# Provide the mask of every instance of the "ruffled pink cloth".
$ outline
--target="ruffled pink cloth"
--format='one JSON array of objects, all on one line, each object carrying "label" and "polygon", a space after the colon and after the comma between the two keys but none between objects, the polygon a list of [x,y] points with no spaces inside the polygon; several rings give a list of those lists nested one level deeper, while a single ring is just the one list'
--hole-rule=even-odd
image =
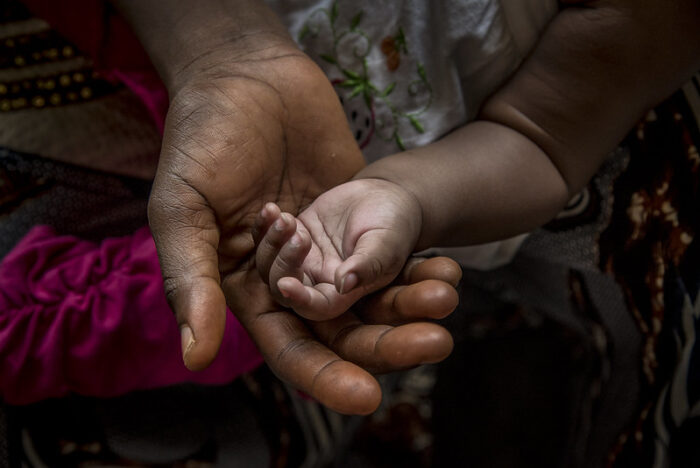
[{"label": "ruffled pink cloth", "polygon": [[[215,361],[204,372],[192,373],[182,363],[179,330],[165,299],[155,246],[147,227],[130,236],[105,240],[99,245],[69,236],[57,236],[50,227],[38,226],[31,231],[0,264],[0,399],[13,404],[25,404],[74,392],[85,395],[109,397],[135,390],[159,387],[185,382],[223,384],[259,365],[263,360],[245,331],[232,314],[228,314],[223,344]],[[168,105],[167,92],[139,43],[124,20],[105,1],[75,0],[67,3],[42,0],[23,0],[34,14],[48,21],[51,26],[94,60],[95,68],[105,76],[121,81],[141,99],[161,131]]]},{"label": "ruffled pink cloth", "polygon": [[224,384],[259,365],[262,359],[244,329],[232,315],[228,313],[224,340],[218,356],[207,370],[197,373],[189,372],[182,363],[179,330],[163,293],[161,274],[154,243],[147,228],[142,228],[133,235],[105,240],[99,245],[70,236],[57,236],[49,226],[39,226],[32,229],[0,264],[0,398],[12,404],[25,404],[74,392],[85,395],[107,397],[122,394],[137,389],[160,387],[185,382]]}]

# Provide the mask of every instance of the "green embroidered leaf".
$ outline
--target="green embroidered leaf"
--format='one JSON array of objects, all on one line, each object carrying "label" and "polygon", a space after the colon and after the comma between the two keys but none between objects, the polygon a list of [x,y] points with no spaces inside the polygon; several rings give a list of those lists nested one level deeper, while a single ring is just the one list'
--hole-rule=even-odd
[{"label": "green embroidered leaf", "polygon": [[360,75],[357,73],[351,70],[347,69],[342,69],[342,72],[348,77],[353,79],[358,80],[360,79]]},{"label": "green embroidered leaf", "polygon": [[363,16],[363,12],[361,11],[353,17],[350,24],[350,29],[353,30],[358,26]]},{"label": "green embroidered leaf", "polygon": [[406,150],[406,148],[401,138],[398,133],[399,132],[395,132],[394,137],[395,137],[395,141],[397,145],[402,151]]},{"label": "green embroidered leaf", "polygon": [[331,24],[334,24],[338,16],[338,8],[337,1],[334,1],[331,8],[330,15],[330,20]]},{"label": "green embroidered leaf", "polygon": [[386,87],[381,94],[384,98],[385,97],[392,93],[395,87],[396,83],[394,82],[393,82]]},{"label": "green embroidered leaf", "polygon": [[399,27],[398,32],[398,34],[394,37],[395,43],[397,49],[405,54],[407,53],[407,47],[405,35],[403,30],[402,27]]},{"label": "green embroidered leaf", "polygon": [[320,58],[327,62],[332,64],[336,64],[337,63],[336,59],[332,56],[327,54],[322,54],[321,53]]},{"label": "green embroidered leaf", "polygon": [[417,72],[423,81],[423,82],[427,84],[427,76],[423,65],[421,64],[423,63],[418,63],[417,68]]},{"label": "green embroidered leaf", "polygon": [[302,41],[311,31],[307,23],[304,26],[299,33],[298,38],[299,41]]},{"label": "green embroidered leaf", "polygon": [[415,116],[408,114],[406,116],[410,122],[413,127],[420,133],[424,133],[424,129],[422,125],[417,119]]},{"label": "green embroidered leaf", "polygon": [[355,87],[350,95],[350,98],[353,98],[363,92],[365,87],[361,84],[360,84],[356,86]]},{"label": "green embroidered leaf", "polygon": [[358,85],[358,80],[348,79],[339,83],[339,86],[347,88],[353,88]]}]

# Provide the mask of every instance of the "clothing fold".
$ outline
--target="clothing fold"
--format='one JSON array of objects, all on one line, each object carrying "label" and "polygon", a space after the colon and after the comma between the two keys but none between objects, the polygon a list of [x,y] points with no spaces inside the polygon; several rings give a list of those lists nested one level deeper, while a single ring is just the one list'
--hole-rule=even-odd
[{"label": "clothing fold", "polygon": [[99,245],[72,236],[58,235],[49,226],[37,226],[28,233],[0,264],[0,397],[10,404],[25,404],[73,392],[85,395],[107,397],[126,393],[133,390],[159,387],[185,382],[224,384],[259,365],[262,359],[240,323],[228,312],[223,343],[218,356],[208,369],[194,374],[185,368],[181,356],[179,330],[165,298],[155,246],[148,229],[144,227],[129,236],[105,239]]}]

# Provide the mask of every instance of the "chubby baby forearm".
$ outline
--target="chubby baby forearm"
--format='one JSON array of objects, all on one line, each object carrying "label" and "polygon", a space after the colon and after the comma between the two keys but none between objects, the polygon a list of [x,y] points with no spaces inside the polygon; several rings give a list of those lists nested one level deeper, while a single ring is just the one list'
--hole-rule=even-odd
[{"label": "chubby baby forearm", "polygon": [[562,175],[543,151],[525,136],[499,123],[479,121],[467,125],[435,143],[384,158],[368,166],[357,174],[356,178],[377,178],[394,182],[412,194],[420,204],[423,222],[417,247],[466,245],[500,239],[533,229],[553,217],[568,201],[569,193]]},{"label": "chubby baby forearm", "polygon": [[590,180],[609,153],[643,114],[675,90],[700,67],[700,4],[695,0],[676,0],[672,9],[665,0],[601,0],[584,2],[563,10],[547,28],[534,51],[512,78],[484,104],[478,120],[455,131],[437,143],[388,157],[365,168],[358,176],[391,180],[412,193],[420,203],[423,215],[423,229],[417,247],[463,245],[496,240],[536,228],[549,220]]}]

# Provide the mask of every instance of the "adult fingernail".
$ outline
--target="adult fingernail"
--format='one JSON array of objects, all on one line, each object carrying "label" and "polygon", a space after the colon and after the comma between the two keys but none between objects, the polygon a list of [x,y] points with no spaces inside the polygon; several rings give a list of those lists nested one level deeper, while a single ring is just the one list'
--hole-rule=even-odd
[{"label": "adult fingernail", "polygon": [[342,278],[339,291],[340,294],[344,294],[352,290],[356,286],[358,282],[358,278],[356,274],[351,272],[347,274]]},{"label": "adult fingernail", "polygon": [[181,336],[181,342],[183,357],[183,361],[187,368],[188,359],[188,355],[195,343],[192,330],[189,326],[185,324],[180,328]]}]

